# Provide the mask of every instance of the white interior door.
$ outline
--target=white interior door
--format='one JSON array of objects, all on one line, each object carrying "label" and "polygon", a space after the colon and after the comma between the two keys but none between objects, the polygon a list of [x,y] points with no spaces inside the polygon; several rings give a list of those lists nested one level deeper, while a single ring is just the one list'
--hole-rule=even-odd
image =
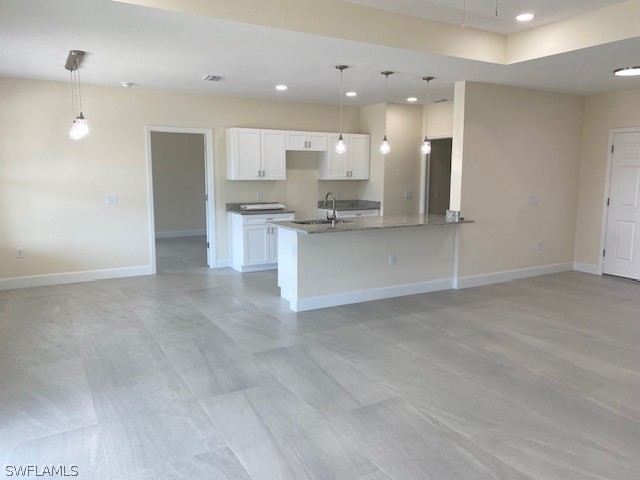
[{"label": "white interior door", "polygon": [[603,273],[640,280],[640,131],[630,133],[615,133],[614,139],[606,233]]}]

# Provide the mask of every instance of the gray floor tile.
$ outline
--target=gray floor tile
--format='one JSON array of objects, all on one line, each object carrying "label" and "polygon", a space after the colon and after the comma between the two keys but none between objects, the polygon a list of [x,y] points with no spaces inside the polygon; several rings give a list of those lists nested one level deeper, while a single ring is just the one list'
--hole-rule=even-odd
[{"label": "gray floor tile", "polygon": [[[98,427],[94,425],[26,441],[6,450],[0,449],[0,456],[3,466],[3,474],[16,477],[41,478],[57,478],[64,477],[97,480],[106,480],[110,478]],[[20,475],[16,474],[16,468],[20,466],[24,468],[29,465],[39,468],[40,474]],[[61,474],[59,469],[56,475],[51,474],[53,468],[59,468],[61,465],[64,469]],[[11,468],[12,475],[8,475],[7,466]],[[45,466],[49,473],[45,473]]]},{"label": "gray floor tile", "polygon": [[160,462],[183,458],[223,447],[225,442],[194,396],[182,380],[153,338],[143,329],[116,330],[109,335],[85,337],[83,343],[83,356],[93,397],[107,457],[112,475],[119,476],[150,468]]},{"label": "gray floor tile", "polygon": [[238,343],[243,349],[253,353],[296,344],[306,340],[302,335],[289,329],[279,320],[277,316],[260,310],[247,310],[213,318],[213,322]]},{"label": "gray floor tile", "polygon": [[278,383],[217,397],[205,406],[238,457],[254,480],[270,479],[274,478],[290,480],[324,479],[356,479],[378,469],[349,442],[306,404]]},{"label": "gray floor tile", "polygon": [[439,422],[427,418],[401,399],[391,399],[374,405],[363,407],[341,416],[336,423],[337,428],[385,472],[395,478],[406,480],[438,480],[467,478],[526,479],[525,475],[502,462],[478,447],[472,442],[457,434]]},{"label": "gray floor tile", "polygon": [[325,415],[329,415],[347,411],[394,397],[395,394],[362,373],[351,364],[341,359],[319,344],[308,343],[298,346],[285,347],[260,353],[255,356],[291,390],[317,411]]},{"label": "gray floor tile", "polygon": [[96,416],[82,361],[78,358],[30,367],[11,365],[4,361],[0,370],[0,448],[31,439],[96,424]]},{"label": "gray floor tile", "polygon": [[198,335],[189,340],[174,342],[163,345],[163,349],[174,366],[198,399],[202,401],[218,395],[230,393],[267,384],[276,381],[272,374],[252,355],[245,351],[223,332],[213,325],[212,328],[201,329]]},{"label": "gray floor tile", "polygon": [[[139,472],[125,478],[129,480],[252,480],[228,446],[217,450],[201,454],[185,459],[165,463],[155,468]],[[124,477],[114,480],[126,480]]]}]

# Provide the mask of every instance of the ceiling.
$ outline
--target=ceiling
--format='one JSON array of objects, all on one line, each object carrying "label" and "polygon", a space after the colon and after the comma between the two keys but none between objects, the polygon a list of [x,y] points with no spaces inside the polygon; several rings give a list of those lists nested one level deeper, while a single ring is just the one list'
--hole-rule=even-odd
[{"label": "ceiling", "polygon": [[[587,94],[640,88],[640,78],[616,78],[611,73],[615,67],[640,63],[640,37],[511,65],[500,65],[371,44],[256,26],[102,0],[0,0],[0,76],[59,81],[68,81],[69,73],[63,67],[69,50],[78,49],[88,51],[80,71],[83,83],[117,86],[124,81],[133,82],[136,88],[142,88],[318,103],[338,103],[338,74],[335,64],[346,64],[352,67],[344,72],[345,89],[358,90],[358,97],[345,99],[345,105],[366,105],[384,101],[384,79],[380,70],[392,70],[398,73],[389,78],[389,97],[391,102],[404,102],[408,96],[416,96],[424,104],[426,84],[421,78],[426,75],[436,76],[431,85],[432,98],[452,98],[454,81],[467,80],[578,94]],[[596,7],[612,1],[565,0],[561,2],[554,3]],[[200,80],[205,74],[221,75],[225,79],[217,84]],[[455,2],[443,0],[426,1],[406,0],[422,5]],[[286,93],[275,92],[274,85],[285,82],[290,87]],[[402,4],[399,0],[378,0],[377,3]],[[526,4],[526,0],[500,2]],[[554,12],[569,12],[563,7]],[[376,0],[352,0],[371,3]]]},{"label": "ceiling", "polygon": [[[627,0],[497,0],[498,14],[496,18],[496,0],[466,0],[466,6],[465,25],[469,27],[501,34],[510,34],[565,19],[577,15],[609,6]],[[429,19],[456,25],[461,24],[465,0],[342,0],[346,2]],[[515,16],[524,12],[536,14],[536,18],[531,22],[521,23],[515,21]]]}]

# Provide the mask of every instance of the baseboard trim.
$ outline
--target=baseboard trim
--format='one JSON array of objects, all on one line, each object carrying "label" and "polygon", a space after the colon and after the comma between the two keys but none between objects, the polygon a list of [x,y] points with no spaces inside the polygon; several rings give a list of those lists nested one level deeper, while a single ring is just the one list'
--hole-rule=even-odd
[{"label": "baseboard trim", "polygon": [[519,279],[527,278],[568,271],[574,270],[574,263],[562,263],[505,271],[495,272],[484,274],[461,277],[458,278],[456,289],[461,289],[500,283],[506,282]]},{"label": "baseboard trim", "polygon": [[32,287],[49,286],[115,278],[149,275],[154,275],[153,266],[138,266],[136,267],[130,267],[74,272],[69,272],[61,273],[8,278],[0,278],[0,290],[7,290]]},{"label": "baseboard trim", "polygon": [[215,263],[214,268],[227,268],[231,266],[231,262],[230,259],[218,259],[220,260],[216,260]]},{"label": "baseboard trim", "polygon": [[297,312],[363,302],[402,296],[452,289],[452,278],[444,278],[424,282],[363,290],[341,293],[304,298],[290,301],[290,308]]},{"label": "baseboard trim", "polygon": [[580,272],[592,274],[596,275],[600,275],[599,266],[597,265],[574,262],[573,266],[573,270]]},{"label": "baseboard trim", "polygon": [[172,238],[185,237],[202,236],[206,236],[206,230],[202,229],[203,230],[191,230],[175,231],[155,232],[155,239]]}]

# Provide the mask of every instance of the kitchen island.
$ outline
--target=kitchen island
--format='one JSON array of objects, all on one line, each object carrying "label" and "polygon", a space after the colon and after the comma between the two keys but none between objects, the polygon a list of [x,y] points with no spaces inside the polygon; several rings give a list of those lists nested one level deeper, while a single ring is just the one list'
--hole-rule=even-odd
[{"label": "kitchen island", "polygon": [[454,285],[459,225],[473,222],[466,220],[448,222],[443,215],[393,215],[388,216],[356,218],[337,222],[334,227],[329,223],[303,223],[292,221],[272,222],[278,229],[278,284],[281,289],[281,296],[289,301],[291,310],[302,311],[392,297],[449,289]]}]

